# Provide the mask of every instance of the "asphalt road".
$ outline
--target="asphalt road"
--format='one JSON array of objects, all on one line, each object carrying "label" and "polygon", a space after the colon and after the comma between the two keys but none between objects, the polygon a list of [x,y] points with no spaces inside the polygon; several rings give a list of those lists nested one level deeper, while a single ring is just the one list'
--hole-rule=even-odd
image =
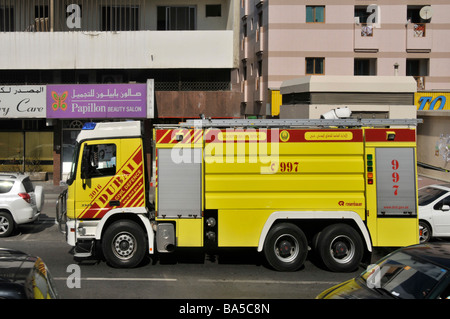
[{"label": "asphalt road", "polygon": [[[39,256],[46,262],[53,276],[61,298],[76,299],[130,299],[157,300],[162,303],[165,299],[178,300],[181,306],[173,311],[180,311],[184,301],[188,300],[192,303],[207,300],[252,300],[256,302],[268,300],[282,301],[281,305],[290,311],[292,304],[286,302],[302,299],[308,300],[313,298],[322,291],[332,286],[355,276],[365,269],[361,268],[353,273],[333,273],[321,268],[308,257],[303,268],[296,272],[284,273],[275,271],[266,266],[263,257],[252,250],[223,250],[218,254],[206,255],[199,251],[187,250],[163,257],[152,256],[140,267],[133,269],[114,269],[101,260],[93,260],[76,262],[70,253],[71,247],[67,245],[62,235],[55,224],[55,204],[57,195],[63,188],[47,182],[43,183],[46,196],[45,204],[40,220],[33,224],[21,226],[12,237],[0,238],[0,247],[19,249],[28,253]],[[418,182],[420,187],[437,181],[421,177]],[[385,251],[373,257],[373,261],[389,252]],[[223,305],[218,309],[224,311]]]},{"label": "asphalt road", "polygon": [[364,269],[361,268],[355,273],[333,273],[322,269],[309,259],[299,271],[286,273],[275,271],[266,266],[263,257],[252,249],[222,250],[219,254],[207,255],[197,250],[185,250],[173,255],[153,256],[137,269],[114,269],[101,260],[91,260],[76,262],[70,252],[71,248],[66,242],[54,221],[55,211],[54,199],[48,196],[40,220],[32,224],[23,225],[9,238],[0,238],[0,247],[13,248],[41,257],[47,264],[53,276],[61,298],[80,299],[210,299],[250,299],[255,300],[274,299],[278,300],[299,299],[312,299],[324,289],[355,276]]}]

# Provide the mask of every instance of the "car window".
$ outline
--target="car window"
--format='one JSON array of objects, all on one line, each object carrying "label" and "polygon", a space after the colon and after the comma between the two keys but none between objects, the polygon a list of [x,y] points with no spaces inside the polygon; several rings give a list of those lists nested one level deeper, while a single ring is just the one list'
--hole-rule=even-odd
[{"label": "car window", "polygon": [[448,191],[444,190],[430,187],[427,187],[419,190],[418,198],[419,202],[419,206],[425,206],[431,203],[438,198],[444,195]]},{"label": "car window", "polygon": [[11,189],[14,184],[14,181],[4,180],[0,180],[0,194],[8,193]]},{"label": "car window", "polygon": [[33,185],[31,181],[27,176],[22,182],[24,186],[26,192],[29,193],[34,191],[34,189]]},{"label": "car window", "polygon": [[367,281],[370,276],[374,276],[372,279],[374,288],[379,288],[388,292],[397,298],[406,299],[421,299],[425,298],[429,295],[440,280],[446,276],[447,270],[425,261],[402,252],[398,252],[391,255],[378,264],[379,267],[376,272],[366,272],[362,274],[362,278]]},{"label": "car window", "polygon": [[437,203],[434,205],[433,209],[436,210],[441,210],[443,205],[450,205],[450,196],[447,196],[447,197],[441,200]]},{"label": "car window", "polygon": [[447,285],[441,293],[440,292],[439,298],[442,299],[450,299],[450,283],[447,283]]}]

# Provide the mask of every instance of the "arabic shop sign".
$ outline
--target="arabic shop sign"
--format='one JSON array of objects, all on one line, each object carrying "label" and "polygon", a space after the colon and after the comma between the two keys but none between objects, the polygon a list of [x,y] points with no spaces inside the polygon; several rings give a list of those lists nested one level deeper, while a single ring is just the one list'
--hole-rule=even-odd
[{"label": "arabic shop sign", "polygon": [[450,92],[419,92],[415,94],[415,104],[418,110],[450,110]]},{"label": "arabic shop sign", "polygon": [[46,86],[0,86],[0,119],[11,118],[46,118]]},{"label": "arabic shop sign", "polygon": [[147,84],[85,84],[81,85],[47,85],[47,118],[145,118],[147,111],[146,106],[147,98],[146,94]]}]

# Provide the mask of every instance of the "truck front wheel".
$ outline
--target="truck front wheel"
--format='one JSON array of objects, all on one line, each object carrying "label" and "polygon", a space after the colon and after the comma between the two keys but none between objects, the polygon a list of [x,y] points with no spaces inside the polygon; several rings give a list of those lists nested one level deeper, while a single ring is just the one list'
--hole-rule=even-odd
[{"label": "truck front wheel", "polygon": [[350,272],[356,270],[362,259],[364,252],[364,247],[361,237],[357,231],[350,226],[345,224],[335,224],[327,227],[322,231],[318,237],[317,250],[322,261],[329,270],[337,272]]},{"label": "truck front wheel", "polygon": [[107,262],[113,267],[124,268],[129,268],[136,267],[142,261],[145,256],[146,250],[146,241],[144,231],[138,224],[133,221],[127,220],[123,220],[112,223],[105,231],[102,243],[102,250]]},{"label": "truck front wheel", "polygon": [[297,270],[302,266],[306,259],[308,251],[308,248],[306,236],[300,228],[292,224],[286,223],[282,223],[274,226],[268,233],[264,246],[264,253],[267,261],[273,268],[279,271],[293,271]]}]

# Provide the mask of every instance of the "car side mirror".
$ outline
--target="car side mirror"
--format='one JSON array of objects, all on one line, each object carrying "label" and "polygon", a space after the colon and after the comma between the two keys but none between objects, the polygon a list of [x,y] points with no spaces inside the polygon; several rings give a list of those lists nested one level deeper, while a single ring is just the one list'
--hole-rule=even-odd
[{"label": "car side mirror", "polygon": [[441,208],[442,211],[450,211],[450,206],[448,205],[443,205]]}]

